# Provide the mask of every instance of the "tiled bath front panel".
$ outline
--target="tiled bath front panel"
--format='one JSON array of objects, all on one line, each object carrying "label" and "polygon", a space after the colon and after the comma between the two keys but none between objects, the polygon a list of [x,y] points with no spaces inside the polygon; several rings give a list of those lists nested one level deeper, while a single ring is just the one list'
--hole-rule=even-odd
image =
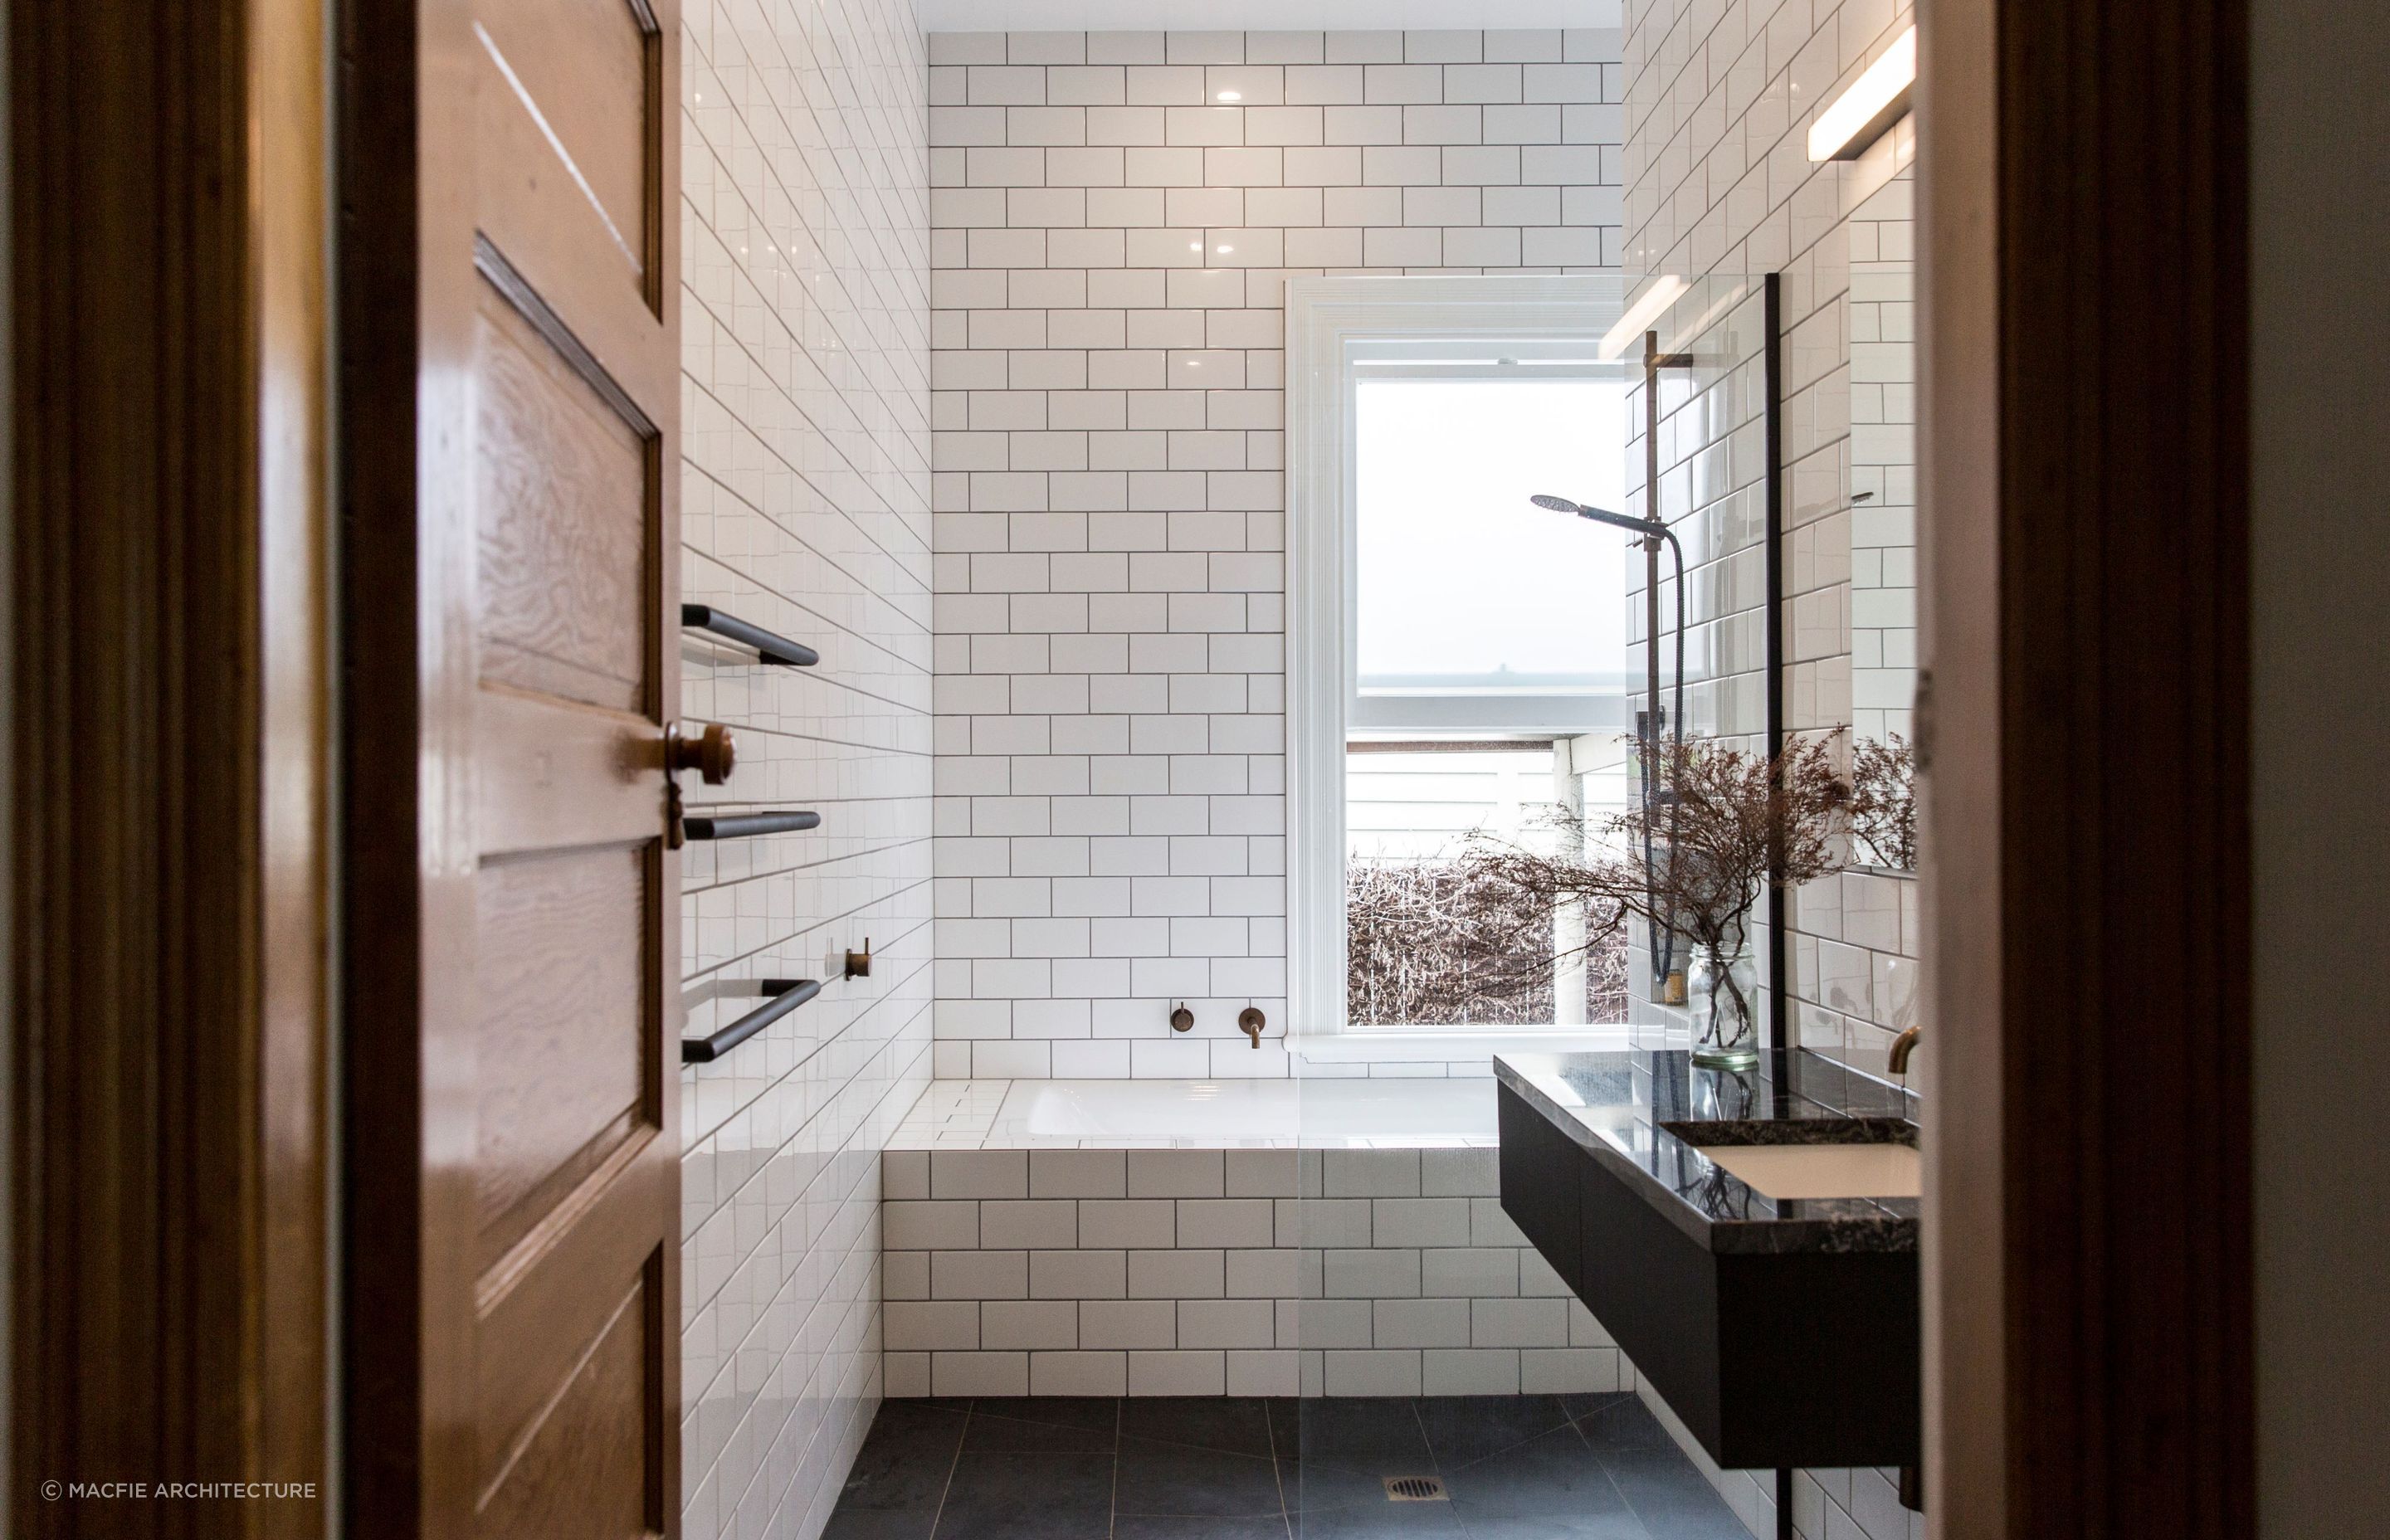
[{"label": "tiled bath front panel", "polygon": [[882,1163],[887,1395],[1332,1395],[1504,1394],[1631,1389],[1634,1373],[1607,1335],[1501,1212],[1492,1149],[1310,1150],[890,1150]]},{"label": "tiled bath front panel", "polygon": [[799,7],[776,0],[686,0],[679,101],[683,140],[683,594],[817,648],[819,668],[763,667],[738,650],[684,637],[682,715],[735,728],[740,764],[727,787],[685,787],[693,804],[816,809],[819,830],[719,844],[692,841],[684,852],[683,947],[688,1033],[708,1033],[760,1003],[751,981],[766,977],[837,978],[833,958],[869,936],[878,955],[870,980],[843,981],[718,1062],[683,1071],[683,1534],[807,1540],[820,1532],[880,1394],[878,1150],[927,1080],[931,1019],[931,635],[924,45],[902,0]]},{"label": "tiled bath front panel", "polygon": [[[1619,262],[1621,104],[1616,4],[1588,0],[1582,32],[933,34],[931,43],[936,568],[937,1069],[943,1078],[1286,1075],[1283,627],[1283,289],[1291,273],[1600,270]],[[1234,1022],[1249,1002],[1269,1015],[1271,1042],[1253,1053]],[[1198,1016],[1186,1037],[1165,1024],[1179,1000]]]}]

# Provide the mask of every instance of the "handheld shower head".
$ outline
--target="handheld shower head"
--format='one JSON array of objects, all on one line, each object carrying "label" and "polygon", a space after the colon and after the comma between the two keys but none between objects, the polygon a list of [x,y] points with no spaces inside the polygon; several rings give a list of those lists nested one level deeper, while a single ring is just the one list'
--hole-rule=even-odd
[{"label": "handheld shower head", "polygon": [[1649,538],[1666,538],[1670,533],[1664,525],[1613,511],[1578,504],[1566,499],[1548,494],[1534,494],[1530,499],[1536,506],[1621,528]]}]

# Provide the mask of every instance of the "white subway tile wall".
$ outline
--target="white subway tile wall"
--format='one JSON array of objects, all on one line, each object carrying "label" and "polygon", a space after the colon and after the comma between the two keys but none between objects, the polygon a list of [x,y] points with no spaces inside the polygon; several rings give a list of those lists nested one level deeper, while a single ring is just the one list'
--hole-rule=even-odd
[{"label": "white subway tile wall", "polygon": [[1404,1395],[1593,1392],[1632,1388],[1634,1371],[1606,1333],[1500,1211],[1493,1149],[1233,1150],[890,1150],[883,1158],[887,1395]]},{"label": "white subway tile wall", "polygon": [[[1807,120],[1912,21],[1910,8],[1893,0],[1793,6],[1742,0],[1712,10],[1660,0],[1625,7],[1627,266],[1685,275],[1782,273],[1786,503],[1785,684],[1788,725],[1796,733],[1905,730],[1907,705],[1889,702],[1914,659],[1913,591],[1884,583],[1908,576],[1914,481],[1883,430],[1909,416],[1905,382],[1876,349],[1868,372],[1887,377],[1854,390],[1853,336],[1907,335],[1905,265],[1911,255],[1907,179],[1915,139],[1907,121],[1858,160],[1812,165],[1805,148]],[[1689,519],[1689,728],[1728,735],[1758,735],[1765,724],[1760,525],[1750,508],[1763,468],[1738,452],[1741,417],[1688,404],[1664,384],[1663,515]],[[1795,892],[1789,924],[1795,1034],[1802,1045],[1880,1076],[1893,1034],[1914,1023],[1918,935],[1913,881],[1904,876],[1854,871]],[[1688,1039],[1684,1015],[1638,1001],[1643,1042],[1678,1044]],[[1855,490],[1877,494],[1860,514],[1847,501]],[[1866,565],[1867,591],[1854,592],[1854,563]]]},{"label": "white subway tile wall", "polygon": [[[1783,276],[1784,424],[1787,460],[1789,726],[1815,733],[1853,725],[1851,449],[1852,218],[1905,164],[1900,135],[1863,161],[1812,165],[1805,149],[1808,121],[1914,19],[1907,0],[1625,0],[1622,58],[1625,75],[1624,265],[1635,272]],[[1853,872],[1798,892],[1792,909],[1793,983],[1801,1044],[1880,1075],[1892,1033],[1914,1020],[1915,883],[1904,878]],[[1693,654],[1706,679],[1688,725],[1730,735],[1757,735],[1765,726],[1760,631],[1736,622],[1764,605],[1764,588],[1720,567],[1689,585],[1689,619],[1715,642]],[[1887,1471],[1796,1472],[1793,1523],[1804,1540],[1897,1540],[1924,1534],[1921,1518],[1898,1508]],[[1721,1471],[1681,1431],[1679,1439],[1757,1536],[1776,1534],[1772,1480],[1766,1472]],[[1697,507],[1690,491],[1677,502],[1664,486],[1663,511],[1674,520]],[[1691,464],[1701,445],[1673,435],[1673,463]],[[1860,222],[1873,239],[1879,218],[1906,212],[1880,204]],[[1666,1026],[1657,1007],[1637,1004],[1645,1023]]]},{"label": "white subway tile wall", "polygon": [[[683,7],[683,594],[817,648],[819,668],[772,668],[692,635],[684,641],[682,713],[735,728],[741,762],[729,786],[689,789],[693,804],[816,809],[818,831],[686,848],[682,936],[688,1033],[705,1034],[759,1004],[752,980],[787,976],[830,980],[822,995],[717,1062],[683,1070],[683,1533],[692,1540],[764,1534],[810,1540],[824,1524],[880,1396],[879,1149],[928,1080],[931,1021],[931,656],[925,46],[903,0],[862,0],[816,8],[766,0],[687,0]],[[870,979],[841,981],[836,958],[870,937],[876,956]]]},{"label": "white subway tile wall", "polygon": [[[1291,274],[1366,271],[1558,271],[1614,267],[1620,259],[1622,88],[1615,6],[1592,4],[1588,30],[1534,32],[933,34],[930,40],[936,635],[936,1068],[941,1078],[1284,1076],[1286,1016],[1282,349],[1283,281]],[[1266,1010],[1271,1040],[1256,1054],[1234,1024],[1248,1003]],[[1182,1037],[1165,1019],[1184,1000],[1198,1020]]]}]

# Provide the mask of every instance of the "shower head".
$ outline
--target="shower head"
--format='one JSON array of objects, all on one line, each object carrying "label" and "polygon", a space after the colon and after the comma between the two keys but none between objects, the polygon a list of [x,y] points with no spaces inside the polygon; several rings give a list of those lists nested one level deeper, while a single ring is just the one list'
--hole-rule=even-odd
[{"label": "shower head", "polygon": [[1649,537],[1665,537],[1669,533],[1664,525],[1616,512],[1579,504],[1549,494],[1534,494],[1530,499],[1536,506],[1607,524]]}]

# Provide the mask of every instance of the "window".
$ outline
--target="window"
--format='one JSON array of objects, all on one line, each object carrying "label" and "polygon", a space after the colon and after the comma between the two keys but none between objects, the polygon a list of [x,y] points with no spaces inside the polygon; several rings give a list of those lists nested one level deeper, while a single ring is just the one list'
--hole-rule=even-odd
[{"label": "window", "polygon": [[[1547,1031],[1623,1017],[1624,956],[1564,963],[1542,988],[1477,989],[1434,918],[1452,880],[1451,859],[1472,831],[1524,841],[1555,839],[1544,815],[1557,804],[1596,812],[1624,801],[1627,683],[1626,539],[1529,504],[1536,492],[1621,507],[1625,371],[1596,361],[1594,343],[1618,315],[1618,280],[1587,277],[1300,279],[1290,283],[1290,528],[1291,981],[1298,1034]],[[1556,957],[1582,941],[1581,917],[1549,917]]]}]

